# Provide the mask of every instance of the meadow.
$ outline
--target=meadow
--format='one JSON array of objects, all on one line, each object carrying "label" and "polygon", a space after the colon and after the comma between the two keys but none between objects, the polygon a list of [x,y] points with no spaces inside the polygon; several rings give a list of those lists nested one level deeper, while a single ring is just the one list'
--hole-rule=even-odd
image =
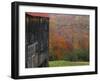
[{"label": "meadow", "polygon": [[79,61],[75,62],[62,60],[59,60],[55,61],[49,61],[49,67],[54,67],[67,66],[79,66],[82,65],[80,66],[85,65],[89,65],[89,62]]}]

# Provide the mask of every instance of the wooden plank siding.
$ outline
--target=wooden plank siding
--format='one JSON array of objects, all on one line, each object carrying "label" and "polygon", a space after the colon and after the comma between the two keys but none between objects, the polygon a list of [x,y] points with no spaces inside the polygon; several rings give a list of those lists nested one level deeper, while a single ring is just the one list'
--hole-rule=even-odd
[{"label": "wooden plank siding", "polygon": [[48,31],[49,27],[49,19],[48,17],[34,16],[30,15],[26,13],[26,18],[25,16],[26,20],[26,26],[25,33],[26,31],[25,36],[25,53],[26,51],[25,58],[25,64],[26,62],[25,67],[27,68],[40,67],[44,67],[48,66],[48,42],[49,34],[48,36],[49,31],[48,33],[49,29]]}]

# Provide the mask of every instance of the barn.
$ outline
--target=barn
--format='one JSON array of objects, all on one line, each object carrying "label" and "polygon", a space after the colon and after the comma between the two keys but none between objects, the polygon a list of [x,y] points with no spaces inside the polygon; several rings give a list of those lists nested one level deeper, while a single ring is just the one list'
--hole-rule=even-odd
[{"label": "barn", "polygon": [[49,45],[48,47],[49,43],[48,45],[49,41],[48,43],[49,33],[49,19],[48,14],[38,13],[26,12],[25,15],[25,67],[27,68],[42,67],[46,67],[48,66],[48,62],[49,58],[48,55],[49,57],[48,53],[49,47],[48,49]]}]

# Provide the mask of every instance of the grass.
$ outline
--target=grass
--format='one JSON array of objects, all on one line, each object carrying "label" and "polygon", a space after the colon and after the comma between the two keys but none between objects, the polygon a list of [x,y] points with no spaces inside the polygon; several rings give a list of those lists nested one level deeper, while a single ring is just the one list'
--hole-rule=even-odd
[{"label": "grass", "polygon": [[83,62],[77,61],[79,62],[74,62],[68,61],[61,60],[57,61],[49,61],[49,67],[53,67],[66,66],[76,66],[85,65],[89,65],[89,62]]}]

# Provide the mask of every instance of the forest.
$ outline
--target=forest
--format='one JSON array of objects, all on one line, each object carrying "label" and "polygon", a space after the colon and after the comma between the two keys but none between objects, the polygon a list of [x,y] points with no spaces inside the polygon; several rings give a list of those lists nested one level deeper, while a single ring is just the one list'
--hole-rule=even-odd
[{"label": "forest", "polygon": [[63,14],[65,15],[61,14],[49,14],[50,19],[49,22],[49,64],[51,67],[54,66],[65,66],[82,65],[88,65],[89,63],[89,16],[87,15],[71,15]]}]

